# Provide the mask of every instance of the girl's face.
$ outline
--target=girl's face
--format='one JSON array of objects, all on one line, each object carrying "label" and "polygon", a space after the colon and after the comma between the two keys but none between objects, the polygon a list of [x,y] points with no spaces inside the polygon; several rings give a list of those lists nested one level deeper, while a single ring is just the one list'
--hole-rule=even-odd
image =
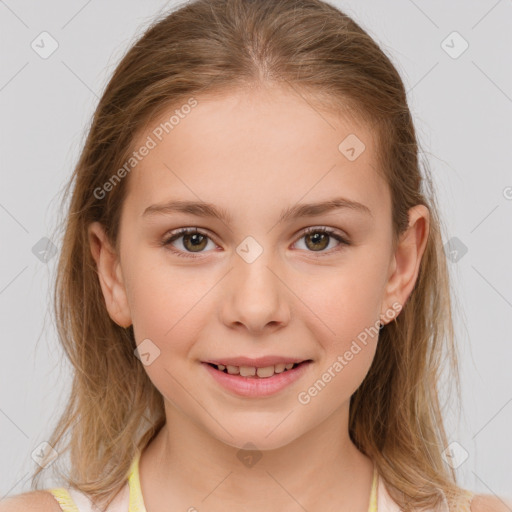
[{"label": "girl's face", "polygon": [[[347,425],[349,400],[368,373],[378,343],[378,320],[389,323],[413,289],[426,239],[428,212],[422,205],[410,210],[411,226],[395,252],[392,247],[391,200],[388,187],[377,174],[376,143],[366,128],[317,109],[311,102],[292,90],[270,89],[206,98],[197,97],[183,108],[172,108],[136,140],[137,162],[128,176],[129,184],[120,222],[119,258],[110,250],[99,225],[91,225],[91,240],[109,313],[120,326],[132,325],[148,376],[165,398],[167,415],[181,418],[224,443],[241,448],[249,441],[261,449],[279,448],[324,424]],[[204,363],[242,357],[253,359],[272,355],[291,361],[310,361],[289,372],[294,380],[278,390],[277,382],[286,375],[270,377],[266,394],[261,388],[264,378],[228,377]],[[180,227],[199,231],[197,236],[177,233]],[[218,377],[235,382],[235,388],[226,387]],[[240,380],[248,384],[245,395]],[[176,202],[189,206],[177,209]]]}]

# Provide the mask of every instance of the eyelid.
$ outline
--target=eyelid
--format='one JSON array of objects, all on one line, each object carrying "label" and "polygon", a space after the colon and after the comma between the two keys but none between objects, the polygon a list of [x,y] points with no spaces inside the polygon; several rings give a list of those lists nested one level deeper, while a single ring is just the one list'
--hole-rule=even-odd
[{"label": "eyelid", "polygon": [[350,243],[349,236],[342,231],[338,229],[320,225],[321,226],[312,226],[305,228],[299,232],[301,237],[312,232],[324,232],[329,234],[332,236],[336,235],[337,237],[342,238],[344,242],[348,244]]}]

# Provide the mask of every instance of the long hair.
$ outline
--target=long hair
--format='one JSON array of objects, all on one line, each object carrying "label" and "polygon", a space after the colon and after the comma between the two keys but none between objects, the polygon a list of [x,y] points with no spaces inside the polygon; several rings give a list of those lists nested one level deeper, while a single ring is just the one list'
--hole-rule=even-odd
[{"label": "long hair", "polygon": [[[86,230],[94,220],[102,223],[112,244],[118,248],[118,226],[129,175],[112,183],[113,173],[124,165],[133,150],[137,135],[168,109],[205,94],[228,93],[236,88],[272,84],[289,87],[321,105],[366,123],[377,136],[378,168],[391,192],[394,243],[408,226],[408,209],[420,203],[429,208],[431,226],[416,285],[396,320],[382,328],[372,367],[350,401],[349,435],[359,450],[374,460],[391,496],[405,511],[439,504],[440,497],[456,498],[464,491],[457,485],[455,472],[442,456],[448,444],[443,424],[443,406],[440,402],[440,384],[445,362],[460,399],[460,385],[452,315],[453,301],[443,242],[443,230],[428,166],[420,163],[418,144],[403,82],[392,62],[367,33],[344,12],[320,0],[194,0],[157,19],[125,54],[107,85],[94,114],[84,146],[66,191],[69,202],[56,278],[54,307],[59,338],[74,371],[70,396],[48,442],[61,454],[69,451],[69,469],[60,475],[68,485],[89,494],[92,499],[109,503],[124,484],[134,453],[148,444],[165,423],[163,399],[134,355],[135,343],[132,327],[122,328],[108,316]],[[40,466],[33,476],[32,487],[42,470]],[[109,181],[109,194],[99,193]]]}]

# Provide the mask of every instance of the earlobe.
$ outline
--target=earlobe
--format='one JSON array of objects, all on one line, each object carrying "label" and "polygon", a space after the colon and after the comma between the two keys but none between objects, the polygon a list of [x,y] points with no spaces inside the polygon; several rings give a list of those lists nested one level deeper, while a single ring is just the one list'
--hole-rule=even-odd
[{"label": "earlobe", "polygon": [[386,288],[386,294],[385,303],[397,303],[404,305],[412,292],[418,276],[420,265],[426,246],[429,230],[429,209],[424,205],[416,205],[409,210],[409,227],[401,236],[393,257],[391,262],[392,268],[391,273]]},{"label": "earlobe", "polygon": [[96,263],[98,277],[109,315],[113,321],[122,327],[129,327],[132,323],[124,284],[118,255],[111,245],[100,222],[94,222],[88,226],[88,235],[92,256]]}]

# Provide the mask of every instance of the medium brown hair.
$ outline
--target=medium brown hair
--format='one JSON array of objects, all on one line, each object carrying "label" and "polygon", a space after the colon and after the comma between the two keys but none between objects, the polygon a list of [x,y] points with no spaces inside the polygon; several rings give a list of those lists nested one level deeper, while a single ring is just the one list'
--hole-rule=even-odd
[{"label": "medium brown hair", "polygon": [[[393,498],[405,511],[438,503],[440,491],[450,499],[459,495],[455,472],[443,461],[442,452],[447,446],[439,389],[444,361],[461,397],[453,326],[451,289],[442,239],[442,227],[427,165],[420,165],[418,144],[402,79],[389,58],[358,24],[337,8],[318,0],[195,0],[156,20],[122,58],[100,99],[81,154],[65,194],[71,194],[55,286],[55,311],[59,337],[74,371],[70,397],[49,441],[61,454],[69,450],[70,466],[64,477],[66,484],[89,494],[92,499],[109,503],[125,483],[126,475],[136,450],[145,448],[165,423],[163,399],[134,355],[135,343],[132,326],[121,328],[108,315],[88,240],[88,226],[96,220],[102,223],[111,242],[117,248],[120,213],[130,176],[121,180],[100,200],[93,192],[109,181],[130,155],[137,135],[166,110],[195,97],[270,84],[284,86],[317,104],[366,123],[377,137],[378,168],[391,192],[394,243],[408,226],[408,209],[422,203],[430,211],[430,230],[417,281],[398,318],[382,329],[372,367],[350,402],[349,434],[358,449],[373,459]],[[33,476],[33,485],[42,467]]]}]

